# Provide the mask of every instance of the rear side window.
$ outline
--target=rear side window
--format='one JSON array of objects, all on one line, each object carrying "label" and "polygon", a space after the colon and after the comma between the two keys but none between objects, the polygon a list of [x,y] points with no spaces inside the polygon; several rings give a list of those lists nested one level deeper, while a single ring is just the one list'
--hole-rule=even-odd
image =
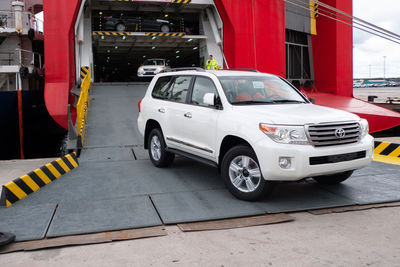
[{"label": "rear side window", "polygon": [[187,94],[189,89],[192,77],[190,76],[178,76],[173,83],[169,94],[169,99],[176,102],[185,103],[186,101]]},{"label": "rear side window", "polygon": [[153,89],[152,96],[155,98],[164,99],[168,98],[168,89],[171,81],[173,77],[171,76],[167,76],[163,77],[160,77],[157,81]]}]

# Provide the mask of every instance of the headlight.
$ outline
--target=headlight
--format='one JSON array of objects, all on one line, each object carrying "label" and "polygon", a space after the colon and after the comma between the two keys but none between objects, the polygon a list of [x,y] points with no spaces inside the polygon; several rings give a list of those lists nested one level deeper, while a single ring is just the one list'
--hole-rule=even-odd
[{"label": "headlight", "polygon": [[361,138],[365,137],[369,132],[369,126],[368,121],[364,119],[360,119],[359,123],[360,125],[361,134]]},{"label": "headlight", "polygon": [[139,67],[138,70],[138,74],[144,74],[145,73],[143,67]]},{"label": "headlight", "polygon": [[259,126],[260,130],[273,140],[279,143],[290,144],[294,144],[305,145],[309,144],[304,128],[304,126],[296,126],[276,125],[260,123]]}]

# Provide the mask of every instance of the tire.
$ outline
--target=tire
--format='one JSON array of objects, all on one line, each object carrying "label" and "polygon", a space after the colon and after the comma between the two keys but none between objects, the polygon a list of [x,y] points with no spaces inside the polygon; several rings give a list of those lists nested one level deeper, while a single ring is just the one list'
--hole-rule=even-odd
[{"label": "tire", "polygon": [[126,28],[126,26],[122,23],[118,23],[115,28],[117,32],[125,32]]},{"label": "tire", "polygon": [[148,140],[148,150],[149,156],[154,166],[159,167],[157,168],[162,168],[170,166],[173,162],[175,155],[175,154],[165,151],[166,146],[165,143],[163,135],[160,129],[156,128],[150,132]]},{"label": "tire", "polygon": [[170,26],[165,24],[164,24],[160,27],[160,31],[164,33],[166,33],[170,32]]},{"label": "tire", "polygon": [[347,172],[337,173],[337,174],[321,176],[313,177],[314,180],[321,184],[325,184],[329,185],[338,184],[346,180],[352,175],[353,171],[345,171]]},{"label": "tire", "polygon": [[[239,145],[230,149],[225,155],[222,161],[221,168],[221,175],[229,191],[238,199],[249,201],[255,201],[269,194],[273,186],[274,183],[264,180],[260,171],[258,160],[254,151],[252,148],[246,145]],[[245,165],[243,167],[243,159]],[[253,171],[254,175],[250,175]]]}]

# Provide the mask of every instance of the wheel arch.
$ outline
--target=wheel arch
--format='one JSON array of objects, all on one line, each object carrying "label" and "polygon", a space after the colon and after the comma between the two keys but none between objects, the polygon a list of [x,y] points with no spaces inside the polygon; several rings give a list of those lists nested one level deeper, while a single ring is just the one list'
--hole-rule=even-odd
[{"label": "wheel arch", "polygon": [[235,135],[226,135],[222,140],[219,150],[218,161],[218,163],[219,167],[224,157],[228,150],[235,146],[243,144],[247,145],[253,149],[251,144],[243,138]]},{"label": "wheel arch", "polygon": [[145,129],[144,140],[144,148],[147,149],[148,149],[148,141],[147,141],[151,131],[156,128],[159,128],[161,131],[162,132],[161,126],[157,121],[153,119],[148,119],[150,120],[147,120]]}]

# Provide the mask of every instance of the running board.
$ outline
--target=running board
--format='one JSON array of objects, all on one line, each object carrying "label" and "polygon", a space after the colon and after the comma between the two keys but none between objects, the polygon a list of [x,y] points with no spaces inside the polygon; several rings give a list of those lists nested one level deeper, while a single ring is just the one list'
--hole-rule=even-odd
[{"label": "running board", "polygon": [[199,157],[192,154],[175,149],[169,148],[167,147],[165,150],[168,152],[172,153],[188,158],[199,162],[210,166],[218,168],[218,164],[210,160]]}]

